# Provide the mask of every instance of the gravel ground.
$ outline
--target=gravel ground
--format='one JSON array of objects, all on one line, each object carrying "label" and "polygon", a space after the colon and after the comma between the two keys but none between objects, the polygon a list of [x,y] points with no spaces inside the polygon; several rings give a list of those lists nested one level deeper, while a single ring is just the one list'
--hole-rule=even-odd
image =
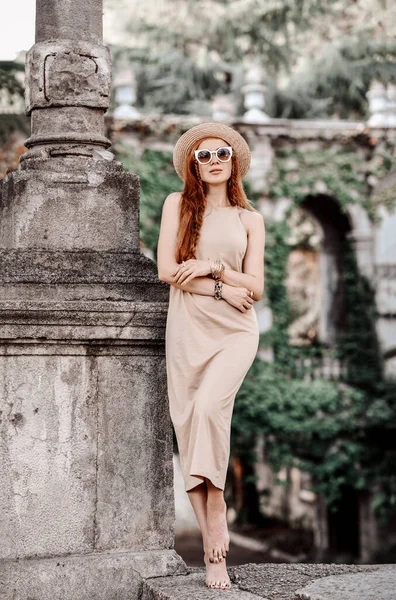
[{"label": "gravel ground", "polygon": [[295,591],[304,587],[316,579],[333,575],[338,575],[350,573],[360,573],[377,570],[380,566],[378,565],[358,565],[324,564],[320,563],[314,564],[286,564],[274,564],[260,565],[250,564],[230,569],[230,577],[231,581],[235,582],[240,590],[245,590],[269,600],[295,600]]},{"label": "gravel ground", "polygon": [[[205,600],[211,598],[223,598],[226,592],[228,600],[296,600],[295,591],[300,589],[317,579],[333,575],[339,575],[351,573],[368,573],[385,568],[396,568],[394,565],[353,565],[331,564],[248,564],[232,567],[228,569],[233,588],[229,591],[209,589],[204,584],[205,569],[198,567],[190,567],[187,575],[150,579],[145,581],[142,600]],[[378,595],[377,600],[381,600],[385,596]],[[324,600],[332,596],[323,596]],[[347,596],[342,600],[349,600]]]}]

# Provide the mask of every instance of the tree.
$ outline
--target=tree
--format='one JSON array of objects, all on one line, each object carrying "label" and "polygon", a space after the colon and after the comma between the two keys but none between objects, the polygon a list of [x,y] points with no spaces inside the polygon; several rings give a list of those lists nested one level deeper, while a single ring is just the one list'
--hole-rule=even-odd
[{"label": "tree", "polygon": [[17,61],[0,61],[0,90],[8,95],[9,101],[12,104],[18,97],[18,99],[24,96],[24,88],[18,76],[18,74],[24,71],[24,64]]},{"label": "tree", "polygon": [[241,89],[245,72],[252,60],[258,60],[267,73],[268,99],[266,110],[272,115],[297,118],[322,116],[363,117],[366,110],[365,95],[371,80],[376,77],[386,81],[396,79],[396,60],[395,27],[389,17],[396,12],[392,5],[385,0],[357,0],[353,2],[329,0],[276,0],[265,2],[258,0],[164,0],[156,11],[149,3],[138,0],[126,25],[133,43],[128,51],[137,71],[140,106],[148,110],[158,110],[162,112],[210,114],[210,100],[216,93],[233,95],[236,106],[242,107]]}]

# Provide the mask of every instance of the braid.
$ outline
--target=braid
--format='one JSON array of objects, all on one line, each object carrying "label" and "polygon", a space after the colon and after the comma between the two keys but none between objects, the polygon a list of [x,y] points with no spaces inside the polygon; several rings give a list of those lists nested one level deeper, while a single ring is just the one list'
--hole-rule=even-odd
[{"label": "braid", "polygon": [[194,164],[196,176],[202,201],[196,204],[195,205],[196,209],[195,214],[193,213],[191,221],[191,246],[190,246],[193,257],[195,257],[195,254],[198,242],[203,221],[203,216],[205,207],[204,204],[205,193],[204,189],[204,185],[199,172],[199,166],[195,160]]},{"label": "braid", "polygon": [[238,197],[238,181],[237,183],[238,177],[237,178],[238,172],[238,167],[236,161],[232,161],[232,168],[230,177],[227,183],[228,189],[228,193],[231,204],[233,204],[235,199]]},{"label": "braid", "polygon": [[196,175],[198,182],[199,185],[202,191],[203,196],[205,194],[203,182],[200,175],[198,163],[195,161],[194,163]]}]

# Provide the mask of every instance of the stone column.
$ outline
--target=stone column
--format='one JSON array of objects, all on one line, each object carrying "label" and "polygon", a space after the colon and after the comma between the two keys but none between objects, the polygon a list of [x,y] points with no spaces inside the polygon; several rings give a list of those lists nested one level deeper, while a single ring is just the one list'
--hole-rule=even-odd
[{"label": "stone column", "polygon": [[349,215],[353,229],[349,232],[348,237],[355,251],[358,265],[360,271],[371,283],[375,285],[374,277],[375,273],[374,265],[375,263],[374,256],[375,256],[373,227],[364,208],[358,204],[353,204],[348,207]]},{"label": "stone column", "polygon": [[70,600],[139,598],[143,578],[182,572],[186,566],[174,550],[174,510],[171,424],[168,410],[164,342],[169,287],[158,280],[156,265],[139,250],[139,177],[126,173],[108,149],[110,143],[104,134],[104,113],[108,108],[111,83],[111,61],[108,48],[102,45],[102,0],[37,0],[36,42],[27,55],[26,113],[31,116],[32,130],[18,168],[1,180],[0,192],[0,598]]},{"label": "stone column", "polygon": [[329,532],[328,523],[327,506],[323,494],[318,494],[316,504],[315,515],[313,527],[314,539],[314,558],[315,562],[322,562],[329,549]]}]

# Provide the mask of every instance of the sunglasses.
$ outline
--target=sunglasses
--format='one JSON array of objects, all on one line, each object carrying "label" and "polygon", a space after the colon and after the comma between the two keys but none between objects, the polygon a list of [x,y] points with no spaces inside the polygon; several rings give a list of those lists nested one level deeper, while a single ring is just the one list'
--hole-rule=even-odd
[{"label": "sunglasses", "polygon": [[217,158],[220,162],[227,162],[231,159],[233,151],[231,146],[225,146],[221,147],[214,151],[212,151],[205,149],[195,150],[194,153],[196,160],[201,164],[208,164],[212,159],[212,155],[215,154]]}]

